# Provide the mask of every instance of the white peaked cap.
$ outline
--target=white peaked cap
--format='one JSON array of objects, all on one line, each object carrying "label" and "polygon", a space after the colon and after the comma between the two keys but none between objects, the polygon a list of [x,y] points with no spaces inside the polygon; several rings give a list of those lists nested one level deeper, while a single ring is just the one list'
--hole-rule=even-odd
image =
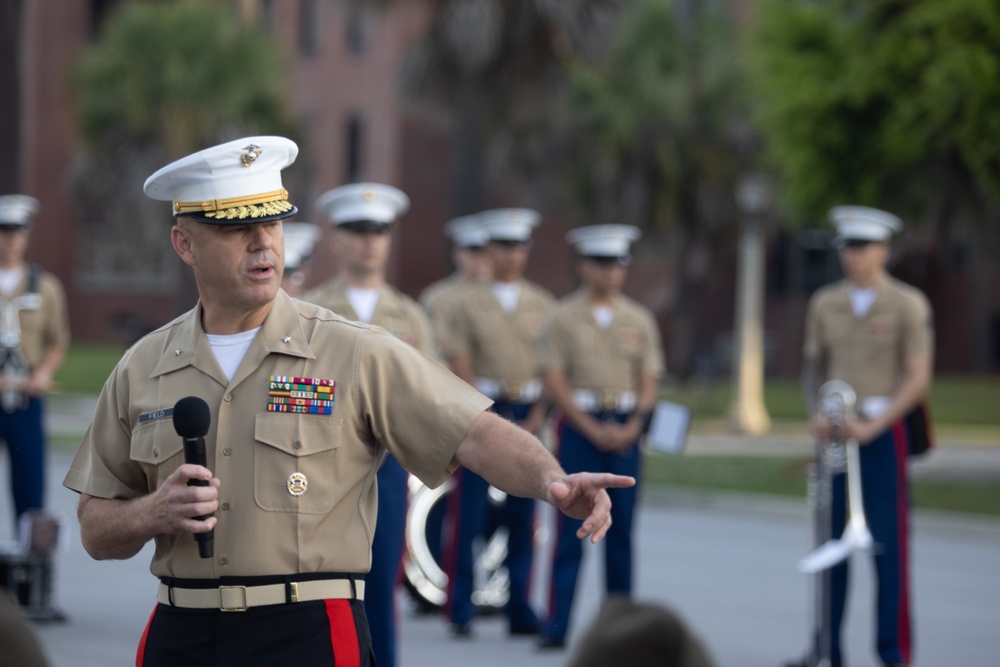
[{"label": "white peaked cap", "polygon": [[316,225],[304,222],[284,222],[283,227],[285,259],[284,264],[286,271],[299,269],[311,255],[315,244],[321,233],[320,228]]},{"label": "white peaked cap", "polygon": [[489,233],[483,221],[479,215],[468,215],[452,219],[445,224],[444,229],[446,235],[451,238],[455,245],[461,248],[485,246],[489,239]]},{"label": "white peaked cap", "polygon": [[488,232],[490,240],[501,241],[511,241],[522,242],[530,240],[533,228],[541,222],[541,217],[539,213],[533,210],[521,208],[488,210],[478,214]]},{"label": "white peaked cap", "polygon": [[568,242],[575,246],[578,253],[583,256],[604,257],[627,257],[632,243],[641,237],[641,231],[636,227],[628,225],[608,224],[590,226],[573,229],[567,233],[566,238]]},{"label": "white peaked cap", "polygon": [[29,225],[32,219],[39,209],[40,205],[38,200],[30,196],[17,194],[13,195],[0,196],[0,225],[15,226],[13,225],[25,226]]},{"label": "white peaked cap", "polygon": [[334,188],[324,193],[317,199],[316,206],[333,223],[340,225],[347,223],[362,222],[380,223],[387,226],[409,209],[410,201],[406,194],[396,188],[386,185],[374,183],[357,183]]},{"label": "white peaked cap", "polygon": [[189,215],[199,221],[215,224],[243,224],[290,217],[297,211],[288,200],[288,192],[282,187],[281,170],[294,162],[298,152],[298,146],[290,139],[274,136],[257,136],[240,139],[206,149],[180,159],[160,169],[146,180],[143,190],[149,198],[174,202],[174,216]]},{"label": "white peaked cap", "polygon": [[893,234],[902,230],[902,224],[901,219],[890,213],[875,208],[860,206],[837,206],[830,210],[829,219],[837,227],[837,235],[834,240],[834,246],[841,247],[849,240],[859,240],[881,242],[885,242],[891,239]]}]

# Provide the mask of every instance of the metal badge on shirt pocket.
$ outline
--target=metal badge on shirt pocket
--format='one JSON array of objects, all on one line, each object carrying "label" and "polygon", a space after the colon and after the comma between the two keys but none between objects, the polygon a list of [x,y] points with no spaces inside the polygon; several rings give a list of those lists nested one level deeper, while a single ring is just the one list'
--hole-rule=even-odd
[{"label": "metal badge on shirt pocket", "polygon": [[306,414],[331,415],[334,407],[335,397],[336,381],[319,378],[308,378],[285,376],[269,376],[267,411]]}]

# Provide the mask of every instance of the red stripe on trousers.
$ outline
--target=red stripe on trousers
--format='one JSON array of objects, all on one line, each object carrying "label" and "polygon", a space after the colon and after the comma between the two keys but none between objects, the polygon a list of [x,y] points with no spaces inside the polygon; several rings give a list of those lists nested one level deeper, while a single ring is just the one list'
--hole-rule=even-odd
[{"label": "red stripe on trousers", "polygon": [[339,667],[360,667],[360,651],[357,630],[353,612],[348,599],[329,599],[324,601],[330,626],[331,642],[335,663]]},{"label": "red stripe on trousers", "polygon": [[897,510],[898,538],[900,607],[898,629],[900,657],[903,664],[911,664],[911,645],[909,612],[908,521],[908,491],[907,466],[909,451],[909,438],[903,422],[898,420],[893,426],[893,438],[895,449],[897,473]]},{"label": "red stripe on trousers", "polygon": [[136,667],[142,667],[144,662],[145,648],[151,624],[160,603],[157,603],[154,607],[140,640],[137,650],[136,659],[135,663]]}]

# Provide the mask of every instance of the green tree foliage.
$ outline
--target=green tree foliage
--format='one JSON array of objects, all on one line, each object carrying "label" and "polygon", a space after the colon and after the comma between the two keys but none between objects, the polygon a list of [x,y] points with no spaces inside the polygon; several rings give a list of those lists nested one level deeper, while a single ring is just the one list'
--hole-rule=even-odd
[{"label": "green tree foliage", "polygon": [[577,156],[571,163],[573,199],[585,210],[648,228],[681,226],[691,231],[707,226],[732,224],[732,180],[746,158],[736,121],[741,101],[739,74],[733,59],[732,33],[725,2],[669,2],[662,0],[640,0],[634,3],[617,29],[606,57],[596,66],[581,65],[573,69],[567,116],[572,127]]},{"label": "green tree foliage", "polygon": [[980,214],[985,204],[1000,202],[1000,38],[1000,4],[994,0],[834,0],[821,2],[762,0],[750,50],[756,121],[783,176],[785,198],[795,213],[816,218],[831,205],[847,201],[882,206],[919,217],[951,215],[961,208]]},{"label": "green tree foliage", "polygon": [[[188,272],[178,272],[176,258],[165,238],[170,209],[144,196],[142,183],[155,170],[178,157],[227,140],[255,134],[297,135],[285,112],[287,71],[280,47],[255,26],[245,25],[231,3],[219,0],[163,2],[125,1],[107,18],[98,37],[83,53],[72,83],[78,98],[78,124],[83,144],[73,163],[71,182],[80,215],[81,230],[77,262],[79,281],[102,287],[177,292],[180,278],[178,311],[189,307],[195,296]],[[294,169],[284,180],[294,182]]]},{"label": "green tree foliage", "polygon": [[119,12],[108,21],[100,37],[83,56],[75,82],[79,97],[79,118],[82,135],[91,144],[123,132],[138,140],[152,140],[162,144],[171,156],[203,147],[234,130],[266,128],[270,132],[288,128],[283,114],[286,81],[285,66],[276,44],[256,27],[244,25],[233,11],[220,3],[186,0],[168,3],[134,2],[124,4]]}]

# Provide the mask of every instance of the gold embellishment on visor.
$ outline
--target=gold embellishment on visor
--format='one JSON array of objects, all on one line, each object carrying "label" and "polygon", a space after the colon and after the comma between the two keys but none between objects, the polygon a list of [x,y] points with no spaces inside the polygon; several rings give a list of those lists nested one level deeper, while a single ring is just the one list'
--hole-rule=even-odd
[{"label": "gold embellishment on visor", "polygon": [[270,215],[275,215],[286,212],[292,209],[293,205],[287,201],[288,193],[284,188],[279,190],[253,195],[223,199],[217,199],[198,202],[175,202],[174,207],[175,215],[191,213],[205,213],[206,217],[221,219],[243,219],[248,217],[255,218]]}]

